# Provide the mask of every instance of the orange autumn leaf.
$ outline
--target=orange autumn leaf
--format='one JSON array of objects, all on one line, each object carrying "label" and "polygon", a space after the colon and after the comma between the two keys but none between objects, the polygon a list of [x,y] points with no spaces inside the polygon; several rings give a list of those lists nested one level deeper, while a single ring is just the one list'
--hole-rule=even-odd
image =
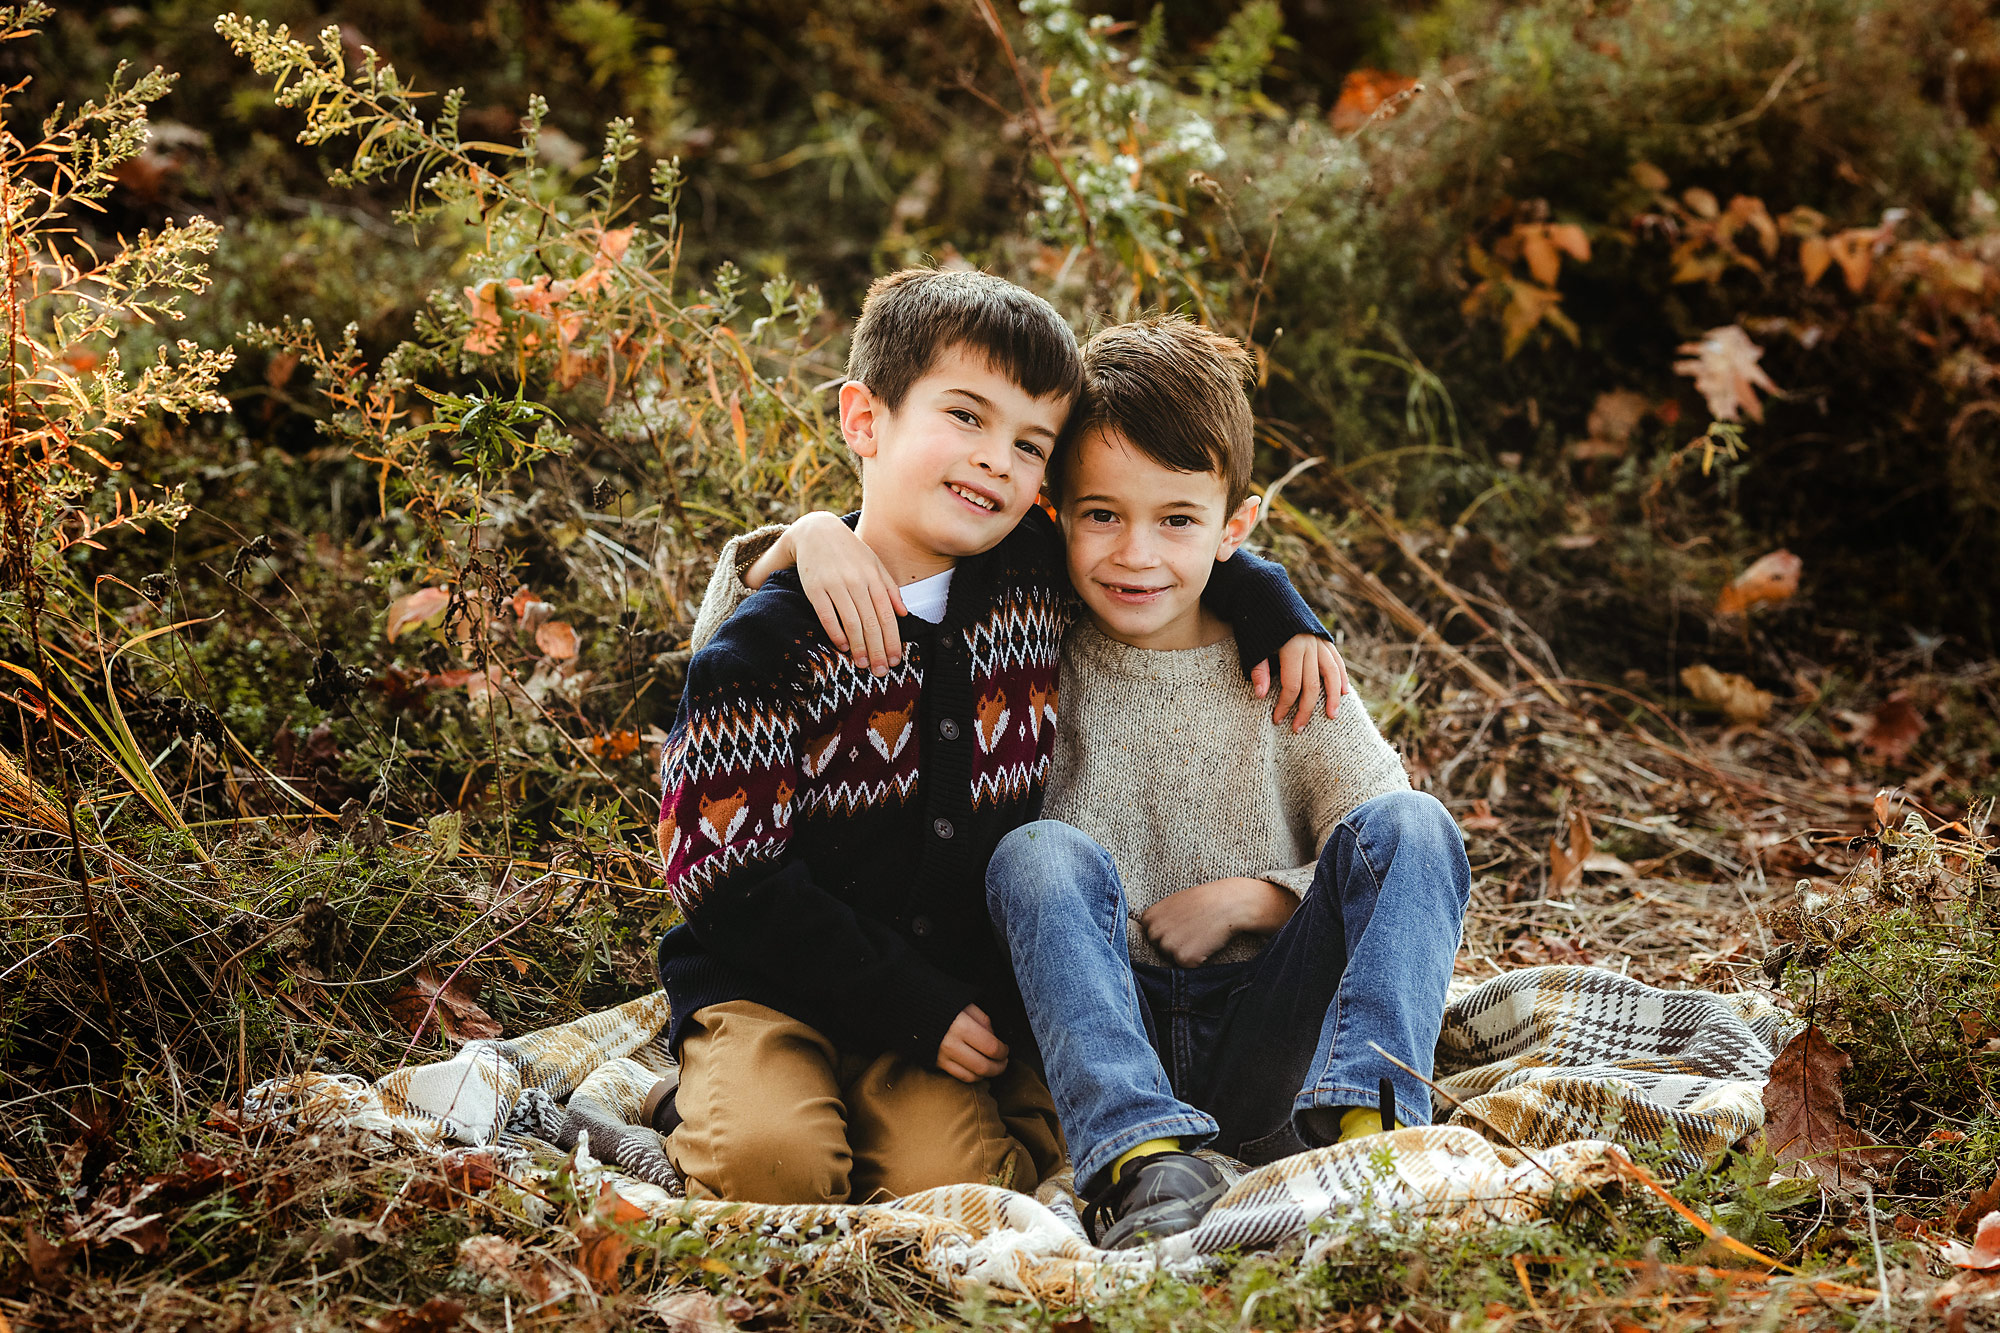
[{"label": "orange autumn leaf", "polygon": [[1811,235],[1802,239],[1800,246],[1800,260],[1807,287],[1816,284],[1832,263],[1833,254],[1830,244],[1823,236]]},{"label": "orange autumn leaf", "polygon": [[1417,80],[1379,69],[1361,67],[1349,71],[1343,81],[1341,92],[1330,116],[1332,127],[1338,132],[1350,134],[1365,125],[1385,103],[1417,86]]},{"label": "orange autumn leaf", "polygon": [[545,655],[554,660],[561,661],[572,659],[578,655],[578,638],[572,626],[562,621],[547,621],[535,631],[535,643]]},{"label": "orange autumn leaf", "polygon": [[423,623],[444,609],[449,604],[450,596],[448,589],[441,587],[427,587],[395,600],[389,607],[385,636],[392,644],[405,629]]},{"label": "orange autumn leaf", "polygon": [[1739,614],[1751,606],[1766,603],[1782,603],[1796,594],[1802,569],[1802,560],[1791,552],[1781,549],[1762,556],[1739,575],[1721,593],[1715,610],[1721,614]]},{"label": "orange autumn leaf", "polygon": [[1736,673],[1723,673],[1704,662],[1683,669],[1679,676],[1683,685],[1696,700],[1720,710],[1732,725],[1756,725],[1767,718],[1775,704],[1775,696],[1770,692],[1757,687],[1748,678]]}]

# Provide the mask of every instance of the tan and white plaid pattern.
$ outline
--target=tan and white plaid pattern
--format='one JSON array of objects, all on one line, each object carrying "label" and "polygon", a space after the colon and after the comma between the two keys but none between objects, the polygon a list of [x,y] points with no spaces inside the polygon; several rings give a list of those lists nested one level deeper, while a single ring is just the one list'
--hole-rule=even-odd
[{"label": "tan and white plaid pattern", "polygon": [[952,1186],[873,1206],[767,1206],[685,1201],[651,1129],[635,1125],[641,1100],[669,1063],[659,1042],[668,1011],[660,994],[509,1041],[471,1042],[451,1060],[396,1071],[371,1084],[349,1077],[311,1074],[261,1084],[249,1096],[250,1114],[317,1127],[344,1125],[390,1147],[439,1152],[451,1144],[494,1144],[530,1176],[554,1171],[559,1153],[587,1144],[577,1170],[600,1176],[653,1218],[684,1220],[716,1234],[752,1233],[801,1246],[823,1265],[897,1248],[948,1287],[984,1285],[1046,1301],[1072,1301],[1162,1267],[1192,1272],[1216,1255],[1310,1235],[1309,1254],[1348,1227],[1418,1219],[1447,1231],[1529,1221],[1559,1197],[1610,1182],[1619,1154],[1651,1157],[1668,1174],[1692,1171],[1762,1126],[1761,1092],[1770,1064],[1797,1021],[1759,996],[1662,991],[1602,969],[1549,966],[1510,973],[1467,989],[1449,1004],[1437,1050],[1438,1124],[1321,1148],[1246,1172],[1230,1163],[1236,1183],[1195,1230],[1148,1247],[1116,1253],[1092,1248],[1080,1227],[1067,1172],[1029,1196],[986,1185]]}]

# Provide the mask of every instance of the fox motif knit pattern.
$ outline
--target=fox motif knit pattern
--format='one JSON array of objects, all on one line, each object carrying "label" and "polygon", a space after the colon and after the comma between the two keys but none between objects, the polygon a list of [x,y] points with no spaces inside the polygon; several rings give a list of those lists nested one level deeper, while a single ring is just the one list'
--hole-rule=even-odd
[{"label": "fox motif knit pattern", "polygon": [[[992,551],[959,561],[942,622],[901,617],[904,661],[883,678],[856,667],[828,642],[795,575],[787,570],[750,597],[694,655],[677,724],[663,752],[661,830],[669,890],[686,921],[660,943],[660,972],[676,1018],[668,1042],[678,1051],[684,1020],[708,1005],[744,998],[776,1008],[856,1051],[896,1051],[928,1063],[957,1013],[977,1002],[1010,1040],[1026,1037],[1012,974],[987,917],[982,876],[999,838],[1037,815],[1054,745],[1061,637],[1074,612],[1054,524],[1037,509]],[[1239,555],[1211,580],[1224,616],[1238,622],[1243,662],[1262,661],[1295,634],[1324,632],[1276,565]]]}]

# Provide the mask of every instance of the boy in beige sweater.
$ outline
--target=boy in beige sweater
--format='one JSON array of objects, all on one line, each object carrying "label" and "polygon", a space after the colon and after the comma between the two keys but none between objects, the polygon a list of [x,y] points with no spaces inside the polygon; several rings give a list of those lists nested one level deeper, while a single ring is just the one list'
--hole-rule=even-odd
[{"label": "boy in beige sweater", "polygon": [[[1457,829],[1439,801],[1415,791],[1354,693],[1329,689],[1330,724],[1279,729],[1238,672],[1232,632],[1200,603],[1210,573],[1243,543],[1259,513],[1249,488],[1253,433],[1242,346],[1174,316],[1105,329],[1085,347],[1086,390],[1048,484],[1067,540],[1070,580],[1090,614],[1071,629],[1062,648],[1063,701],[1042,820],[1009,833],[987,867],[988,906],[1012,960],[1098,1241],[1116,1248],[1190,1229],[1225,1189],[1220,1173],[1187,1150],[1206,1144],[1253,1164],[1384,1128],[1384,1114],[1406,1125],[1430,1121],[1426,1087],[1373,1047],[1428,1075],[1469,890],[1469,869]],[[815,565],[848,584],[828,600],[862,604],[873,586],[846,535],[821,522],[795,542],[808,585]]]}]

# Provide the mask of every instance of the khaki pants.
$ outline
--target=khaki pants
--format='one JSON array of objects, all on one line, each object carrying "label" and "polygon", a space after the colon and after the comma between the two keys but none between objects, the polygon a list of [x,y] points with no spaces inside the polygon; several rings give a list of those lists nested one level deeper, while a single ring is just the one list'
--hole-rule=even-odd
[{"label": "khaki pants", "polygon": [[951,1183],[997,1183],[1028,1192],[1059,1167],[1064,1150],[1052,1101],[1040,1074],[1017,1055],[999,1078],[970,1085],[898,1055],[848,1056],[816,1030],[765,1005],[735,1000],[695,1012],[682,1045],[678,1108],[685,1119],[668,1140],[668,1156],[685,1181],[688,1197],[783,1204],[876,1202]]}]

